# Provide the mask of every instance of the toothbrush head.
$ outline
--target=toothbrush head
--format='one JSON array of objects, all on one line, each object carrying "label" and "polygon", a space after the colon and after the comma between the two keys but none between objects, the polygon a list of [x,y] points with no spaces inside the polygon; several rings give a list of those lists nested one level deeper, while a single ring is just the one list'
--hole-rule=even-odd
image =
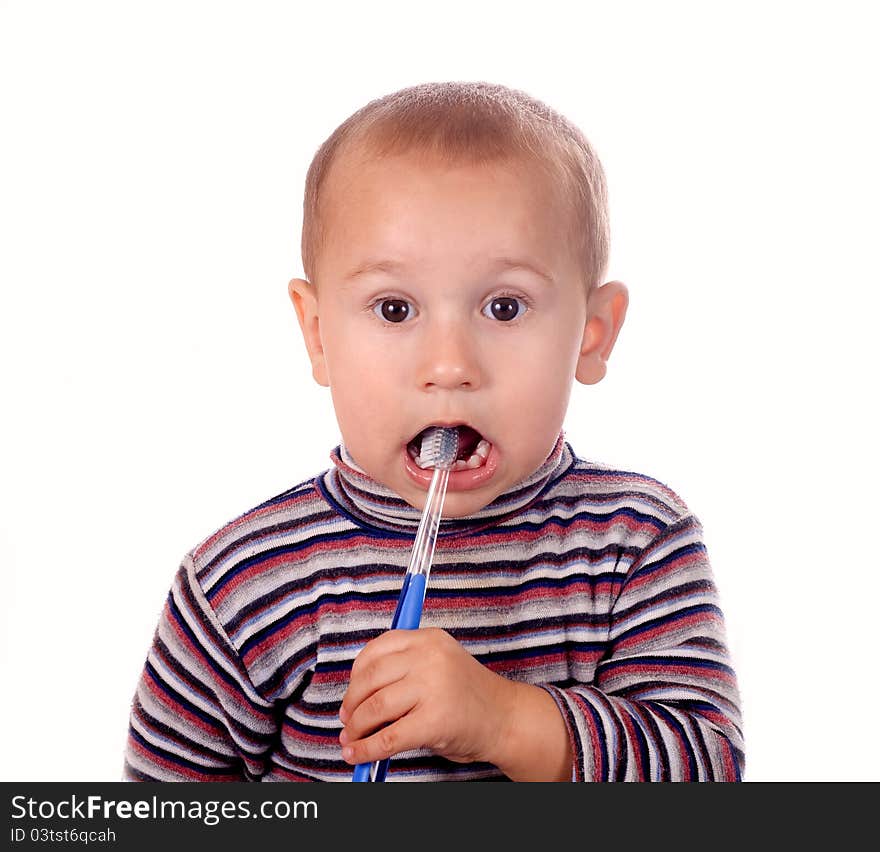
[{"label": "toothbrush head", "polygon": [[459,432],[457,428],[439,427],[431,427],[425,431],[420,448],[421,467],[448,468],[452,466],[456,459],[459,448]]}]

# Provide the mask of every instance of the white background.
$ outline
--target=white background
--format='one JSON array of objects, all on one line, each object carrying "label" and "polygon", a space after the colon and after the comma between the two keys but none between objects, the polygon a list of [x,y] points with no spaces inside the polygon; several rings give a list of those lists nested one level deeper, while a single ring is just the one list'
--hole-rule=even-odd
[{"label": "white background", "polygon": [[301,271],[298,247],[303,177],[314,152],[336,125],[370,99],[418,81],[484,79],[524,89],[572,118],[594,142],[609,177],[613,236],[610,274],[630,286],[631,309],[603,384],[574,388],[566,434],[580,455],[653,475],[677,490],[701,519],[720,591],[743,698],[749,780],[879,780],[877,462],[878,158],[876,29],[862,3],[480,3],[48,2],[0,2],[0,438],[0,600],[3,628],[0,717],[2,780],[117,780],[120,774],[130,701],[171,579],[183,554],[228,519],[326,467],[338,435],[328,391],[313,385],[285,283]]}]

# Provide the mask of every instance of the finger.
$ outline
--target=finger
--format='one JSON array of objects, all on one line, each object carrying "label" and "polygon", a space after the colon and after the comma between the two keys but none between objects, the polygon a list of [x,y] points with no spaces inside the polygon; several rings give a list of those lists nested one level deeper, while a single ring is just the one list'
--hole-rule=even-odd
[{"label": "finger", "polygon": [[370,763],[388,758],[405,751],[422,747],[426,740],[416,713],[409,712],[390,724],[379,729],[369,736],[343,744],[342,756],[345,761],[352,764]]},{"label": "finger", "polygon": [[354,709],[352,713],[345,721],[343,730],[340,735],[340,742],[346,744],[372,734],[381,727],[393,722],[411,710],[417,701],[417,692],[411,683],[402,679],[372,693]]},{"label": "finger", "polygon": [[416,634],[421,631],[399,630],[388,630],[369,642],[359,651],[353,663],[352,670],[353,675],[362,668],[369,665],[378,657],[391,653],[399,653],[413,646],[413,642],[418,640]]},{"label": "finger", "polygon": [[411,663],[405,653],[392,653],[372,657],[355,672],[353,667],[351,679],[340,708],[340,718],[347,726],[352,716],[361,705],[379,691],[403,679],[409,671]]}]

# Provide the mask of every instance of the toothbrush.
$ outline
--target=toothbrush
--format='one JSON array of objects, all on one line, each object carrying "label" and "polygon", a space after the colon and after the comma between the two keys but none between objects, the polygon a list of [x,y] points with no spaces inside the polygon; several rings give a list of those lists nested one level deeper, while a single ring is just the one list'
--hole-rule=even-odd
[{"label": "toothbrush", "polygon": [[[433,427],[426,432],[421,444],[420,455],[420,467],[425,468],[433,466],[434,470],[406,572],[390,629],[415,629],[419,627],[424,599],[441,518],[450,469],[456,460],[459,447],[459,433],[457,428]],[[353,782],[383,782],[391,759],[387,759],[371,763],[358,764],[354,769]]]}]

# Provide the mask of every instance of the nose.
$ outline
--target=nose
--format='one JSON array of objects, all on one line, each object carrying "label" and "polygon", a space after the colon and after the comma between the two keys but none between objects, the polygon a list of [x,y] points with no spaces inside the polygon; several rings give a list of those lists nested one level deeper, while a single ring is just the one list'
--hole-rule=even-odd
[{"label": "nose", "polygon": [[466,323],[460,322],[438,323],[431,328],[422,341],[417,379],[419,386],[426,390],[442,389],[447,390],[474,390],[480,387],[483,379],[477,342],[469,331]]}]

